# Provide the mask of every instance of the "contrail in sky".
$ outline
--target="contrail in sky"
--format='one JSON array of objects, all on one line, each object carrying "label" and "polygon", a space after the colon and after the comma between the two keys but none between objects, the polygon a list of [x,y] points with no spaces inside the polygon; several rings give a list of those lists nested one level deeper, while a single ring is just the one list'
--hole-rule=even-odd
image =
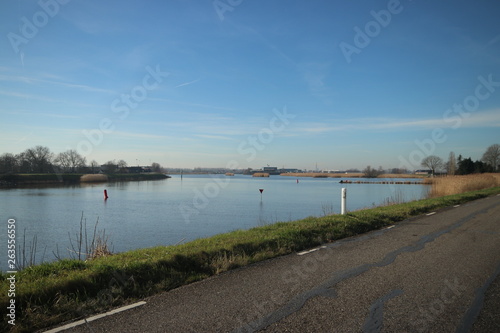
[{"label": "contrail in sky", "polygon": [[176,88],[192,84],[197,82],[201,80],[199,79],[198,79],[188,82],[180,84],[174,87]]}]

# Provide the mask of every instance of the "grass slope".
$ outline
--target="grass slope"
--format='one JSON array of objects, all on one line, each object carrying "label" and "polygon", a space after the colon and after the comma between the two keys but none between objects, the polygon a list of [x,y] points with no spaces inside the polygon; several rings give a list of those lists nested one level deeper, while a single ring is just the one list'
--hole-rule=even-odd
[{"label": "grass slope", "polygon": [[[297,221],[273,224],[244,231],[240,230],[175,246],[163,246],[131,251],[87,261],[64,260],[30,267],[17,273],[16,292],[16,327],[7,324],[8,317],[3,316],[0,328],[3,332],[11,329],[18,332],[31,331],[60,323],[64,321],[82,317],[120,305],[128,303],[152,294],[171,289],[217,274],[230,269],[309,248],[328,242],[374,230],[439,208],[450,206],[500,193],[500,186],[484,190],[352,212],[346,215],[333,215],[322,217],[311,217]],[[0,289],[0,307],[4,309],[9,305],[7,275],[2,273]]]}]

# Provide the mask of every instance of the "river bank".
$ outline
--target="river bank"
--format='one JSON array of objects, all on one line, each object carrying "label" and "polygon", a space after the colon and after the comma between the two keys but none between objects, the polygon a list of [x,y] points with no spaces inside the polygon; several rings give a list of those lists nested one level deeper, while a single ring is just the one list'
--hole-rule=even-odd
[{"label": "river bank", "polygon": [[[362,173],[332,173],[312,172],[307,173],[284,173],[280,174],[281,176],[296,177],[302,177],[323,178],[365,178],[365,175]],[[406,174],[381,174],[375,178],[412,178],[419,179],[428,178],[428,175]]]},{"label": "river bank", "polygon": [[[84,317],[92,313],[104,311],[110,308],[129,303],[155,293],[175,288],[228,270],[271,258],[307,249],[322,244],[384,227],[427,212],[500,193],[500,186],[483,190],[437,198],[420,200],[407,203],[356,211],[345,215],[330,215],[322,217],[313,217],[291,222],[282,222],[246,230],[239,230],[174,246],[161,246],[130,251],[86,261],[64,260],[29,267],[16,273],[16,332],[29,331],[58,324],[64,321]],[[9,274],[1,274],[0,306],[9,306]],[[2,330],[7,331],[11,328],[5,316],[2,320]]]},{"label": "river bank", "polygon": [[[83,182],[82,177],[87,175],[81,174],[2,174],[0,177],[0,187],[13,187],[25,185],[46,184],[77,184]],[[171,178],[170,176],[160,173],[138,173],[136,174],[107,174],[105,178],[100,178],[100,181],[105,182],[130,181],[157,180]]]}]

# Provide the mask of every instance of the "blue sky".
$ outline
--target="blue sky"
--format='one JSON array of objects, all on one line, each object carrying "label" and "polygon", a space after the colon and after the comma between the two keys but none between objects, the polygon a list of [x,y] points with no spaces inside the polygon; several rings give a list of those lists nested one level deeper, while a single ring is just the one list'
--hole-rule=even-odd
[{"label": "blue sky", "polygon": [[0,151],[18,153],[37,145],[47,146],[55,153],[75,148],[90,161],[126,160],[130,165],[157,162],[167,167],[224,167],[228,165],[257,168],[267,165],[312,169],[337,169],[373,167],[418,169],[422,157],[433,153],[446,160],[450,151],[478,160],[489,145],[500,142],[500,4],[496,1],[431,0],[349,1],[260,1],[238,0],[196,1],[36,1],[6,0],[0,3]]}]

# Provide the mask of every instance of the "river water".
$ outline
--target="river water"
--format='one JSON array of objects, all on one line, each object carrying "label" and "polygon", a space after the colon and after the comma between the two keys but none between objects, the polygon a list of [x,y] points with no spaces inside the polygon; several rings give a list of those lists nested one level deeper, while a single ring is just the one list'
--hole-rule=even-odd
[{"label": "river water", "polygon": [[[21,246],[25,238],[25,251],[27,255],[36,235],[36,262],[54,260],[54,253],[67,258],[71,253],[71,240],[75,246],[82,215],[86,221],[89,239],[98,220],[97,230],[104,230],[114,253],[159,245],[169,245],[239,229],[246,229],[279,221],[287,221],[340,212],[341,187],[347,188],[347,210],[351,211],[383,204],[389,198],[408,201],[426,197],[428,187],[424,185],[349,184],[340,184],[338,178],[299,178],[276,176],[262,178],[240,175],[232,177],[220,175],[174,175],[171,179],[151,181],[86,184],[70,186],[0,189],[0,208],[3,230],[0,234],[0,243],[4,250],[0,252],[0,268],[5,271],[7,266],[7,221],[14,218],[16,227],[16,243]],[[104,201],[103,192],[106,188],[109,198]],[[18,259],[22,251],[19,247],[17,253]],[[263,189],[262,196],[259,189]]]}]

